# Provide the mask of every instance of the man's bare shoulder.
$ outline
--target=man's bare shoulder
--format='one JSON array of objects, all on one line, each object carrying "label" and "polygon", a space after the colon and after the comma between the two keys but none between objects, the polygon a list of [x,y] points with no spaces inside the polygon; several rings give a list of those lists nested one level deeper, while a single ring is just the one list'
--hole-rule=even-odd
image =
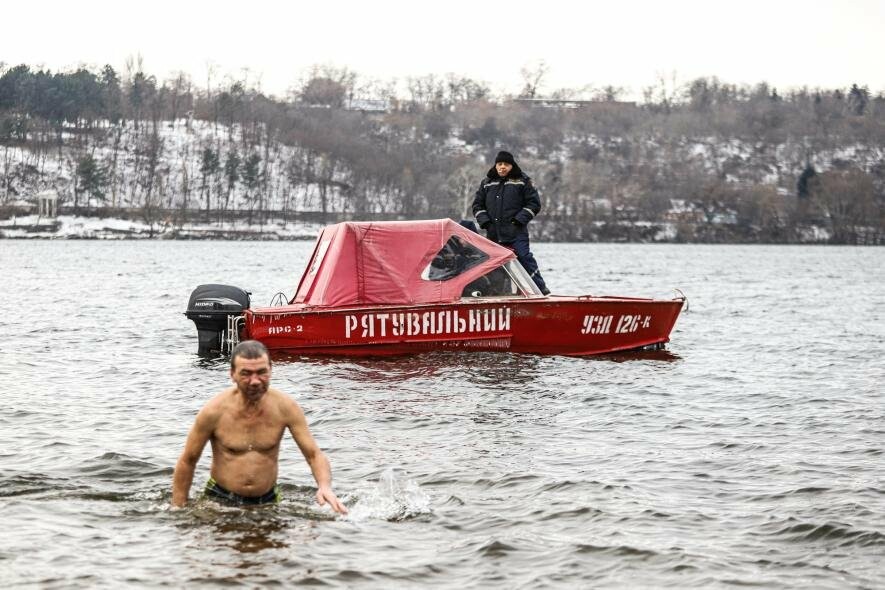
[{"label": "man's bare shoulder", "polygon": [[203,408],[199,411],[199,416],[206,420],[215,421],[226,411],[233,399],[233,392],[234,388],[230,387],[217,394],[204,404]]},{"label": "man's bare shoulder", "polygon": [[275,388],[268,388],[269,399],[280,415],[288,419],[300,416],[303,416],[303,412],[295,400],[289,395]]}]

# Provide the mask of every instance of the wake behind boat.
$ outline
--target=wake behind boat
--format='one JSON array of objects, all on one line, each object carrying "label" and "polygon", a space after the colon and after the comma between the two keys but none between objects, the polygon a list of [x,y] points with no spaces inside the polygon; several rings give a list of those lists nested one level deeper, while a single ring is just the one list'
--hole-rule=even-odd
[{"label": "wake behind boat", "polygon": [[543,295],[509,249],[484,238],[449,219],[389,222],[344,222],[323,228],[292,299],[279,305],[252,308],[249,293],[237,287],[218,284],[201,285],[192,292],[186,314],[197,326],[200,352],[227,351],[241,339],[258,339],[271,350],[305,354],[362,355],[404,354],[432,350],[512,351],[521,353],[581,356],[664,346],[682,308],[685,297],[663,300],[626,297]]}]

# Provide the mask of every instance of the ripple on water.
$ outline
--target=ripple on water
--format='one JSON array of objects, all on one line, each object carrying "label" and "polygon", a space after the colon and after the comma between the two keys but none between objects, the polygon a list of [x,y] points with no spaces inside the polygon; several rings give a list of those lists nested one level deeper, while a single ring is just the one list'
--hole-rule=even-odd
[{"label": "ripple on water", "polygon": [[885,545],[885,534],[876,530],[870,530],[839,522],[805,522],[793,517],[788,518],[768,523],[764,526],[764,534],[778,540],[794,543],[805,543],[831,545],[835,547],[868,547]]},{"label": "ripple on water", "polygon": [[[30,586],[192,585],[288,586],[305,584],[368,588],[473,587],[722,587],[747,584],[768,588],[879,587],[885,575],[882,559],[885,512],[882,411],[885,274],[877,249],[537,244],[547,278],[575,292],[597,292],[601,283],[614,294],[646,295],[677,284],[691,297],[692,310],[681,315],[668,350],[582,359],[487,353],[432,353],[404,358],[338,359],[274,355],[274,384],[297,398],[332,464],[336,490],[352,510],[344,519],[316,505],[312,477],[290,436],[282,442],[280,476],[284,499],[279,506],[243,510],[197,501],[184,510],[169,509],[171,472],[197,410],[229,381],[227,359],[196,356],[194,327],[181,316],[193,285],[218,280],[251,289],[254,301],[268,301],[313,249],[309,243],[62,243],[6,241],[0,249],[0,270],[17,313],[7,314],[0,352],[0,379],[7,385],[0,413],[0,559],[6,584]],[[206,481],[212,449],[204,451],[191,495]],[[41,293],[39,310],[30,303],[34,291]]]}]

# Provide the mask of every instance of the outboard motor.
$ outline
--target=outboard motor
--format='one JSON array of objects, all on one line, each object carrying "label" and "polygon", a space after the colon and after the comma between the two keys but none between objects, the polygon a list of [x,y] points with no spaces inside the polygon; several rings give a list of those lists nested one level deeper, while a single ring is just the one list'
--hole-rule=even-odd
[{"label": "outboard motor", "polygon": [[198,354],[204,354],[221,351],[225,352],[225,344],[238,341],[238,326],[230,321],[234,317],[242,315],[243,311],[250,307],[250,293],[237,287],[218,284],[205,284],[197,287],[191,294],[185,315],[195,323],[198,331]]}]

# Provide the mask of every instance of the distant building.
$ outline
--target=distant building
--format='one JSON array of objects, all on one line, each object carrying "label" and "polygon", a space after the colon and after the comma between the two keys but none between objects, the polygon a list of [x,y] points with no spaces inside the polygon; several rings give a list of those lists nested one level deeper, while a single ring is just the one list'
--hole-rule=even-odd
[{"label": "distant building", "polygon": [[562,99],[540,98],[514,98],[511,102],[519,104],[525,104],[533,107],[567,109],[585,109],[589,110],[598,109],[610,109],[614,108],[623,109],[633,109],[637,107],[636,102],[628,101],[610,101],[588,100]]},{"label": "distant building", "polygon": [[706,217],[702,209],[698,208],[694,204],[682,199],[671,199],[671,208],[665,213],[663,217],[666,221],[678,223],[699,223],[705,221]]},{"label": "distant building", "polygon": [[47,190],[38,193],[36,197],[37,203],[37,209],[39,217],[56,218],[58,215],[58,193],[54,190]]},{"label": "distant building", "polygon": [[391,106],[388,100],[374,99],[361,99],[353,98],[346,101],[345,106],[345,110],[351,110],[374,113],[386,113],[390,111]]}]

